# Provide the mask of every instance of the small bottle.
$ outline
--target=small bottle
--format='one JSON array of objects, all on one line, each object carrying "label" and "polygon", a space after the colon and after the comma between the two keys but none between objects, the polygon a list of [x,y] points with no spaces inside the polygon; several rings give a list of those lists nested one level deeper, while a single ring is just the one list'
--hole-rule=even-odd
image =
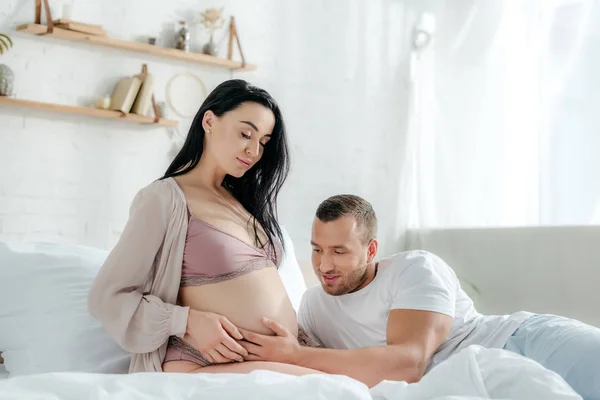
[{"label": "small bottle", "polygon": [[178,33],[177,42],[177,46],[176,44],[177,49],[187,52],[189,51],[190,41],[190,34],[188,26],[187,21],[183,20],[181,21],[180,22],[181,26]]},{"label": "small bottle", "polygon": [[166,103],[161,101],[162,102],[157,102],[158,116],[159,118],[163,118],[164,119],[168,117],[167,112],[167,107]]},{"label": "small bottle", "polygon": [[100,109],[104,109],[106,110],[110,108],[111,98],[112,97],[108,95],[104,95],[106,96],[97,99],[96,102],[96,108]]}]

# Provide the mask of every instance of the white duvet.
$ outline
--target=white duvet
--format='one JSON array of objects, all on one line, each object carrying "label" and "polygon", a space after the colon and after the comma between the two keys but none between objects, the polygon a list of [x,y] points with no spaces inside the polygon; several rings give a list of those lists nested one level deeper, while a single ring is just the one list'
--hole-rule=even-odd
[{"label": "white duvet", "polygon": [[72,373],[53,373],[16,377],[0,381],[0,400],[37,399],[68,400],[92,399],[131,400],[236,399],[250,400],[255,399],[268,400],[272,399],[353,400],[374,399],[397,400],[410,399],[421,400],[430,399],[443,400],[502,399],[528,400],[535,399],[553,400],[582,399],[565,382],[561,377],[534,362],[507,351],[486,349],[476,346],[471,346],[436,367],[418,383],[410,384],[386,381],[369,390],[365,385],[348,377],[333,375],[316,375],[297,377],[265,371],[257,371],[247,375],[225,374],[176,374],[154,373],[123,375]]}]

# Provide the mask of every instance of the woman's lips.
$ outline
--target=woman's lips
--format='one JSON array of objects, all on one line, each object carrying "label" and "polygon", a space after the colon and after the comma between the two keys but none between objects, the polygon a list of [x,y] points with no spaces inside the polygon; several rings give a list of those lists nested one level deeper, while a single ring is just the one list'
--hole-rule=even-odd
[{"label": "woman's lips", "polygon": [[251,167],[252,165],[252,163],[246,160],[238,158],[236,158],[240,164],[247,168]]}]

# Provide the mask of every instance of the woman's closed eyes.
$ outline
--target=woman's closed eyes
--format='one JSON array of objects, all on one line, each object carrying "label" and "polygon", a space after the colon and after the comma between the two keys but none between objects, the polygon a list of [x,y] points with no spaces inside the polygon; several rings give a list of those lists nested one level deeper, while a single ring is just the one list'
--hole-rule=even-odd
[{"label": "woman's closed eyes", "polygon": [[[247,134],[243,132],[241,132],[242,137],[248,140],[249,140],[253,137],[249,134]],[[268,142],[268,138],[265,142],[259,142],[262,147],[265,147]]]}]

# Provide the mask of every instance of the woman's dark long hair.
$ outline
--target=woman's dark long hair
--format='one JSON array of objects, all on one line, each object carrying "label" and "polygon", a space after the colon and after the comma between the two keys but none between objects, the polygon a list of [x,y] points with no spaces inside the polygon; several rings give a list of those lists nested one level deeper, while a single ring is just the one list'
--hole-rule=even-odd
[{"label": "woman's dark long hair", "polygon": [[193,169],[198,163],[202,155],[205,132],[202,126],[203,115],[209,110],[219,117],[230,111],[235,109],[245,102],[252,102],[260,104],[271,110],[276,118],[271,138],[266,145],[261,159],[239,179],[226,174],[223,184],[249,213],[254,217],[253,227],[256,243],[261,244],[258,233],[256,223],[258,222],[265,232],[270,243],[274,246],[274,238],[278,237],[283,246],[283,235],[277,220],[277,211],[276,207],[278,194],[289,173],[289,151],[287,145],[285,126],[281,112],[275,100],[264,90],[256,87],[243,80],[236,79],[226,81],[217,86],[204,101],[196,115],[191,126],[184,145],[168,168],[165,174],[161,179],[182,175]]}]

